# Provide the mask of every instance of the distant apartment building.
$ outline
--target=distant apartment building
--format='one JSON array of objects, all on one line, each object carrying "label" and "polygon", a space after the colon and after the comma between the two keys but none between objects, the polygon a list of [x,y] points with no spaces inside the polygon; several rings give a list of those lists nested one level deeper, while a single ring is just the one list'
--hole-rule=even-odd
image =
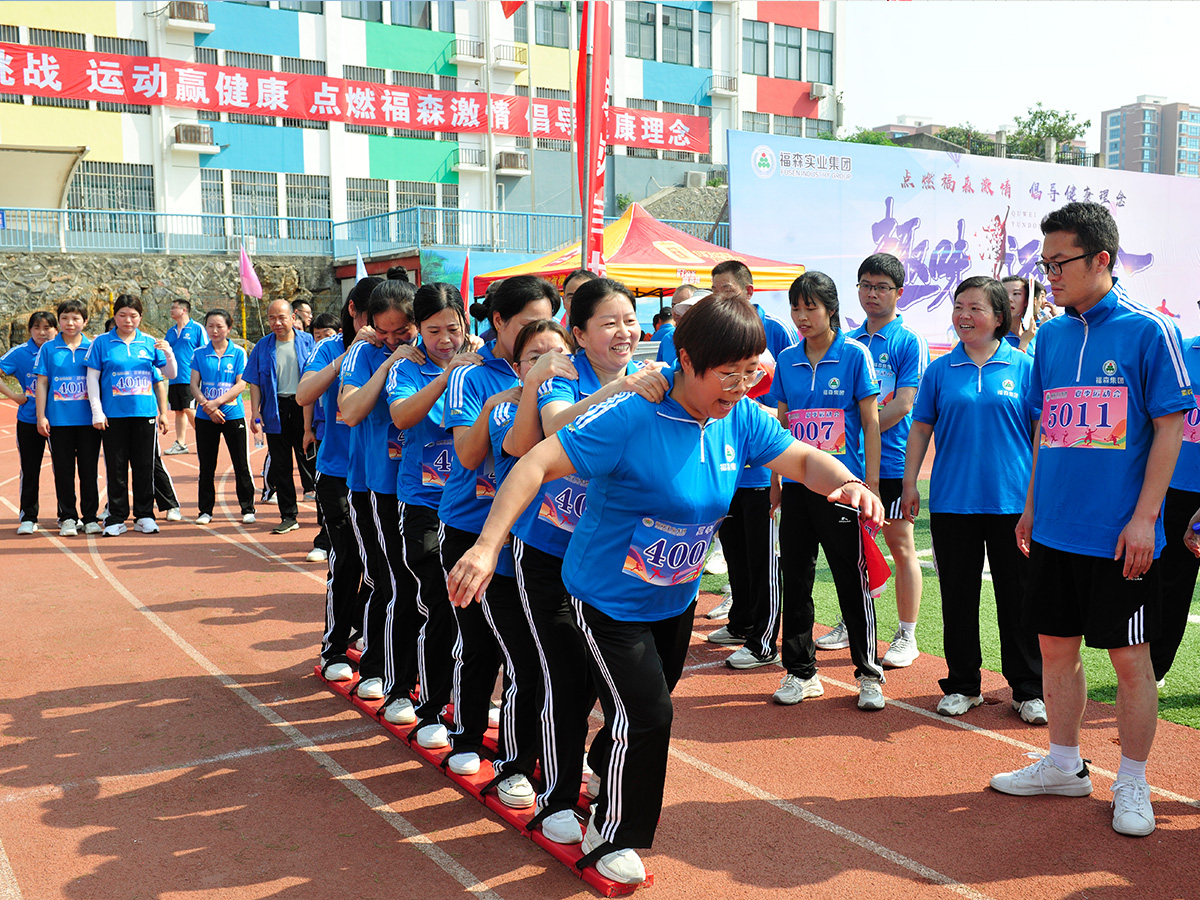
[{"label": "distant apartment building", "polygon": [[1200,177],[1200,108],[1183,102],[1168,103],[1164,96],[1140,95],[1135,103],[1104,111],[1102,115],[1102,157],[1106,168],[1190,177]]}]

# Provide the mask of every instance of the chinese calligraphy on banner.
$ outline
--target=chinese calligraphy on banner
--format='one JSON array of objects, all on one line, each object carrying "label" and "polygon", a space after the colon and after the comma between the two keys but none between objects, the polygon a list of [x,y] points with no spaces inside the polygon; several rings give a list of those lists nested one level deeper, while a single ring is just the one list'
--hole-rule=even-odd
[{"label": "chinese calligraphy on banner", "polygon": [[[0,43],[0,92],[134,104],[169,106],[421,130],[466,133],[487,133],[490,115],[492,130],[497,134],[571,140],[575,130],[570,101],[465,92],[442,91],[350,81],[337,78],[204,65],[171,59],[127,56]],[[606,142],[644,148],[710,153],[709,122],[705,117],[611,108]],[[615,133],[618,125],[626,136]]]}]

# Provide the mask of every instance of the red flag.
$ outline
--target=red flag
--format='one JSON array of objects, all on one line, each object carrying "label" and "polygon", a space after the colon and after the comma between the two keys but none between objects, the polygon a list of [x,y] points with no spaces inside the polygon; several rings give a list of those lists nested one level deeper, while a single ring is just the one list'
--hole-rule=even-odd
[{"label": "red flag", "polygon": [[501,5],[505,18],[511,18],[514,13],[520,8],[524,0],[501,0]]},{"label": "red flag", "polygon": [[578,64],[575,119],[580,195],[584,226],[582,246],[582,266],[603,277],[605,272],[603,222],[604,207],[605,141],[607,126],[611,32],[609,17],[609,3],[604,0],[584,0],[581,17],[580,52]]},{"label": "red flag", "polygon": [[879,530],[878,526],[870,526],[860,523],[870,595],[877,599],[881,596],[892,571],[876,542],[875,537]]},{"label": "red flag", "polygon": [[473,300],[470,276],[469,261],[469,248],[465,256],[464,266],[460,289],[460,293],[466,306],[470,306],[472,298]]}]

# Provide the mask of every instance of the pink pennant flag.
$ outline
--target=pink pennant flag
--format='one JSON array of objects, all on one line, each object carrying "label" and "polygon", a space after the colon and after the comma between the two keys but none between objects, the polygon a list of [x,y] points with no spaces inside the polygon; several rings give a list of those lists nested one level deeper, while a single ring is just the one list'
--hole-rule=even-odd
[{"label": "pink pennant flag", "polygon": [[461,282],[460,293],[466,305],[469,306],[471,302],[473,293],[470,275],[470,251],[468,247],[465,259],[463,273]]},{"label": "pink pennant flag", "polygon": [[243,295],[261,299],[263,295],[263,290],[259,279],[243,246],[240,250],[239,270]]}]

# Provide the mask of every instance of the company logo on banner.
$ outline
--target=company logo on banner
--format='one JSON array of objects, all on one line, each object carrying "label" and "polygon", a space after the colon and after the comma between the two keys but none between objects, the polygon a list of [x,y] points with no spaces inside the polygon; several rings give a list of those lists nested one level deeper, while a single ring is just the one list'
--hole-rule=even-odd
[{"label": "company logo on banner", "polygon": [[842,319],[856,326],[866,319],[856,302],[857,267],[866,256],[883,251],[897,256],[905,267],[905,287],[896,304],[906,323],[920,332],[936,352],[944,352],[956,340],[950,320],[954,288],[967,277],[1013,275],[1050,284],[1036,269],[1042,243],[1040,222],[1049,211],[1072,201],[1093,201],[1109,207],[1121,233],[1115,273],[1134,300],[1171,318],[1185,334],[1200,334],[1193,261],[1200,256],[1200,218],[1191,213],[1200,207],[1200,180],[1066,165],[730,131],[728,137],[730,166],[730,215],[732,248],[795,263],[828,274],[840,288]]}]

